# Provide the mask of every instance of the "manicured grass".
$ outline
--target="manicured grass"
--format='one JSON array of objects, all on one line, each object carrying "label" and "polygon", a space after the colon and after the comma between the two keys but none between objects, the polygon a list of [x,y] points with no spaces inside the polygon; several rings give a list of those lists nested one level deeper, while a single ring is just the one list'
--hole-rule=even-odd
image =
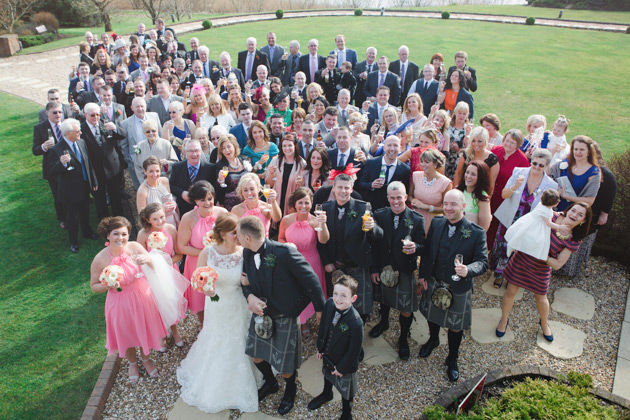
[{"label": "manicured grass", "polygon": [[404,8],[409,9],[432,11],[444,11],[465,13],[500,14],[516,16],[550,18],[557,19],[560,10],[563,10],[562,20],[575,20],[605,22],[630,24],[630,12],[616,12],[566,9],[547,8],[513,5],[489,5],[485,6],[475,5],[450,5],[442,7],[438,6],[414,8]]},{"label": "manicured grass", "polygon": [[[85,32],[90,31],[94,33],[100,41],[100,36],[104,31],[104,25],[97,27],[60,28],[59,32],[67,37],[45,44],[28,48],[22,51],[26,54],[47,51],[53,49],[77,44],[84,39]],[[118,34],[126,34],[136,32],[138,23],[144,23],[148,30],[154,27],[149,17],[141,11],[120,11],[111,14],[113,31]],[[176,21],[175,24],[206,19],[211,16],[212,17],[223,16],[218,14],[214,14],[194,13],[191,20],[187,15],[180,21]],[[168,27],[173,23],[165,15],[166,26]]]},{"label": "manicured grass", "polygon": [[[284,19],[280,21],[251,23],[213,29],[193,34],[210,48],[212,58],[216,60],[221,51],[228,50],[236,65],[237,52],[244,49],[247,36],[255,36],[262,47],[266,42],[266,33],[272,29],[276,32],[279,45],[287,45],[291,39],[299,39],[304,53],[308,39],[317,38],[320,42],[320,52],[324,55],[335,48],[334,38],[337,33],[344,33],[349,47],[358,50],[359,60],[365,59],[365,49],[372,44],[378,48],[378,55],[386,55],[392,60],[397,59],[397,49],[403,43],[411,49],[410,59],[421,66],[429,61],[434,52],[443,52],[447,66],[452,65],[454,53],[459,50],[467,50],[469,57],[469,64],[477,70],[479,89],[474,95],[476,119],[489,112],[495,112],[501,119],[503,132],[513,127],[524,130],[528,115],[543,114],[552,122],[562,113],[571,120],[569,139],[578,134],[589,135],[601,144],[606,154],[618,153],[628,146],[628,134],[630,130],[630,98],[625,92],[629,86],[626,72],[612,70],[630,68],[630,36],[612,33],[519,25],[510,25],[469,21],[376,17],[363,17]],[[186,40],[194,35],[190,34],[181,37]]]},{"label": "manicured grass", "polygon": [[[89,289],[89,269],[92,258],[103,245],[102,241],[88,241],[80,238],[80,254],[70,254],[67,233],[58,227],[48,185],[41,175],[41,157],[32,155],[32,132],[40,106],[0,92],[0,178],[3,182],[0,197],[0,253],[5,259],[0,291],[0,407],[0,419],[77,419],[83,411],[106,355],[105,344],[104,295],[96,295]],[[97,226],[92,213],[92,227]]]}]

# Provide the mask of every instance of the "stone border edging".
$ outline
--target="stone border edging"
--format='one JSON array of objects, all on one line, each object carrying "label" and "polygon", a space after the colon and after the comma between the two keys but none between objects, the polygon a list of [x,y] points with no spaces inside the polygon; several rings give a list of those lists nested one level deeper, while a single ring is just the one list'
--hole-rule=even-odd
[{"label": "stone border edging", "polygon": [[[517,365],[488,372],[485,384],[486,387],[494,385],[502,381],[510,379],[521,379],[527,377],[538,377],[548,379],[558,380],[560,376],[567,376],[559,372],[549,368],[531,365]],[[456,404],[458,404],[461,398],[465,397],[481,378],[484,375],[479,375],[454,386],[444,393],[434,401],[433,405],[439,405],[448,410],[454,409]],[[610,403],[616,404],[630,410],[630,400],[614,394],[601,388],[593,388],[589,392],[596,397],[605,400]],[[425,416],[421,413],[420,420],[426,420]]]},{"label": "stone border edging", "polygon": [[116,353],[106,357],[99,376],[94,387],[91,395],[81,416],[81,420],[101,420],[103,417],[103,412],[105,405],[118,374],[121,364],[121,360]]}]

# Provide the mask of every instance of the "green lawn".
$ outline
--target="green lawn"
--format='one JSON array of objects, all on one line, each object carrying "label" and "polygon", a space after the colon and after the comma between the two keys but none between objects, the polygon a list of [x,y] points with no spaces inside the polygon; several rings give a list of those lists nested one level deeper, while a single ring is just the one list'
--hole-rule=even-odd
[{"label": "green lawn", "polygon": [[630,24],[630,12],[615,12],[565,9],[545,8],[527,6],[509,5],[490,5],[486,6],[474,5],[448,5],[450,6],[436,7],[404,8],[409,9],[432,11],[444,11],[466,13],[474,13],[521,16],[526,17],[557,18],[560,10],[563,10],[562,20],[569,20],[592,21]]},{"label": "green lawn", "polygon": [[0,237],[0,255],[7,257],[7,265],[1,277],[0,303],[0,419],[75,419],[80,417],[99,373],[106,354],[105,346],[104,295],[96,295],[89,289],[89,269],[92,258],[103,245],[103,241],[89,241],[80,239],[80,254],[70,254],[67,232],[57,226],[48,185],[41,175],[41,157],[32,155],[32,131],[40,106],[1,92],[0,119],[0,178],[3,182],[0,197]]},{"label": "green lawn", "polygon": [[[569,136],[587,134],[602,144],[606,154],[617,153],[627,147],[630,128],[630,98],[627,94],[629,85],[626,72],[612,70],[630,68],[630,35],[602,32],[465,21],[379,17],[362,17],[288,19],[279,21],[252,23],[213,29],[193,34],[210,48],[211,55],[215,60],[222,50],[230,51],[235,65],[237,52],[245,49],[246,36],[254,36],[264,46],[267,31],[274,28],[280,45],[287,45],[291,39],[299,39],[304,53],[308,39],[317,37],[320,42],[320,53],[325,54],[335,48],[334,38],[337,33],[344,33],[349,47],[358,50],[360,60],[365,58],[364,50],[370,45],[376,46],[379,53],[396,60],[398,47],[403,43],[409,46],[412,60],[421,66],[429,61],[433,53],[442,51],[449,66],[455,52],[462,49],[468,52],[470,65],[477,69],[479,89],[474,95],[476,119],[489,112],[494,112],[501,118],[503,129],[516,128],[524,130],[528,116],[537,113],[545,115],[548,120],[555,120],[558,114],[565,114],[571,121]],[[182,35],[183,42],[194,35]]]},{"label": "green lawn", "polygon": [[[58,48],[77,44],[84,39],[85,31],[92,31],[100,40],[100,36],[104,31],[104,25],[97,27],[60,28],[59,32],[67,37],[45,44],[24,49],[22,53],[32,53],[46,51],[54,48]],[[141,11],[120,11],[111,14],[113,28],[115,33],[122,34],[126,34],[136,32],[138,23],[145,23],[147,30],[154,27],[149,17]],[[194,13],[191,20],[186,16],[175,24],[205,19],[211,16],[215,17],[223,15],[217,14],[213,15],[198,13]],[[167,26],[171,25],[170,17],[164,16]]]}]

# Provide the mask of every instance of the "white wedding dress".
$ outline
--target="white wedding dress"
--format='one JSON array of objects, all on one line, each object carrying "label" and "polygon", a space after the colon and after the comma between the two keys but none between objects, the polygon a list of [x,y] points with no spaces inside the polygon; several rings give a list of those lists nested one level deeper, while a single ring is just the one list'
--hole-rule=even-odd
[{"label": "white wedding dress", "polygon": [[245,352],[245,348],[251,314],[241,290],[240,280],[243,262],[241,250],[234,254],[220,255],[212,245],[209,249],[207,265],[215,269],[218,274],[215,290],[220,298],[218,302],[213,302],[206,296],[204,327],[177,371],[178,381],[182,387],[180,396],[188,405],[195,406],[208,413],[215,413],[228,409],[237,409],[243,412],[258,412],[258,389],[257,382],[261,381],[262,376]]}]

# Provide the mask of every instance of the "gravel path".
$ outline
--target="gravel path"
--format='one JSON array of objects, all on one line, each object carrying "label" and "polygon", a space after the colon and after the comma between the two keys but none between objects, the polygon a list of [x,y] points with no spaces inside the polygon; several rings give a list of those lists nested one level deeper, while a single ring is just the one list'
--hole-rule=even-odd
[{"label": "gravel path", "polygon": [[[545,366],[563,372],[573,370],[590,374],[596,386],[611,390],[615,371],[617,349],[628,289],[627,272],[620,265],[599,257],[593,257],[586,275],[574,279],[557,276],[552,278],[549,296],[552,302],[555,290],[561,287],[575,287],[594,295],[597,309],[592,320],[583,321],[552,311],[551,319],[570,325],[587,334],[582,356],[568,360],[557,359],[535,345],[539,328],[536,322],[538,318],[532,294],[526,291],[523,300],[516,302],[511,317],[510,327],[517,337],[513,342],[482,345],[471,339],[468,332],[462,344],[459,364],[462,381],[501,366],[520,364]],[[420,411],[451,386],[446,377],[444,363],[448,350],[444,342],[427,360],[417,357],[421,344],[410,340],[412,356],[408,362],[398,361],[380,367],[361,364],[359,372],[359,391],[355,400],[354,419],[407,419],[418,418]],[[152,357],[160,371],[160,379],[151,380],[142,369],[143,377],[137,385],[130,384],[126,377],[128,363],[124,360],[104,411],[104,419],[165,419],[179,397],[179,386],[176,379],[175,370],[195,339],[197,327],[196,317],[190,315],[181,325],[186,344],[182,350],[171,346],[165,354],[153,353]],[[330,419],[339,416],[340,403],[327,404],[315,412],[310,412],[305,408],[311,397],[300,389],[294,410],[285,419]],[[480,286],[488,277],[477,278],[473,302],[473,308],[500,308],[502,298],[485,294]],[[385,340],[395,349],[399,332],[396,311],[392,311],[389,330],[384,333]],[[282,396],[282,391],[265,400],[259,409],[267,414],[279,417],[275,411]],[[303,355],[305,359],[315,353],[314,336],[305,340]],[[233,410],[231,419],[240,419],[240,414]],[[419,328],[415,322],[413,328]]]}]

